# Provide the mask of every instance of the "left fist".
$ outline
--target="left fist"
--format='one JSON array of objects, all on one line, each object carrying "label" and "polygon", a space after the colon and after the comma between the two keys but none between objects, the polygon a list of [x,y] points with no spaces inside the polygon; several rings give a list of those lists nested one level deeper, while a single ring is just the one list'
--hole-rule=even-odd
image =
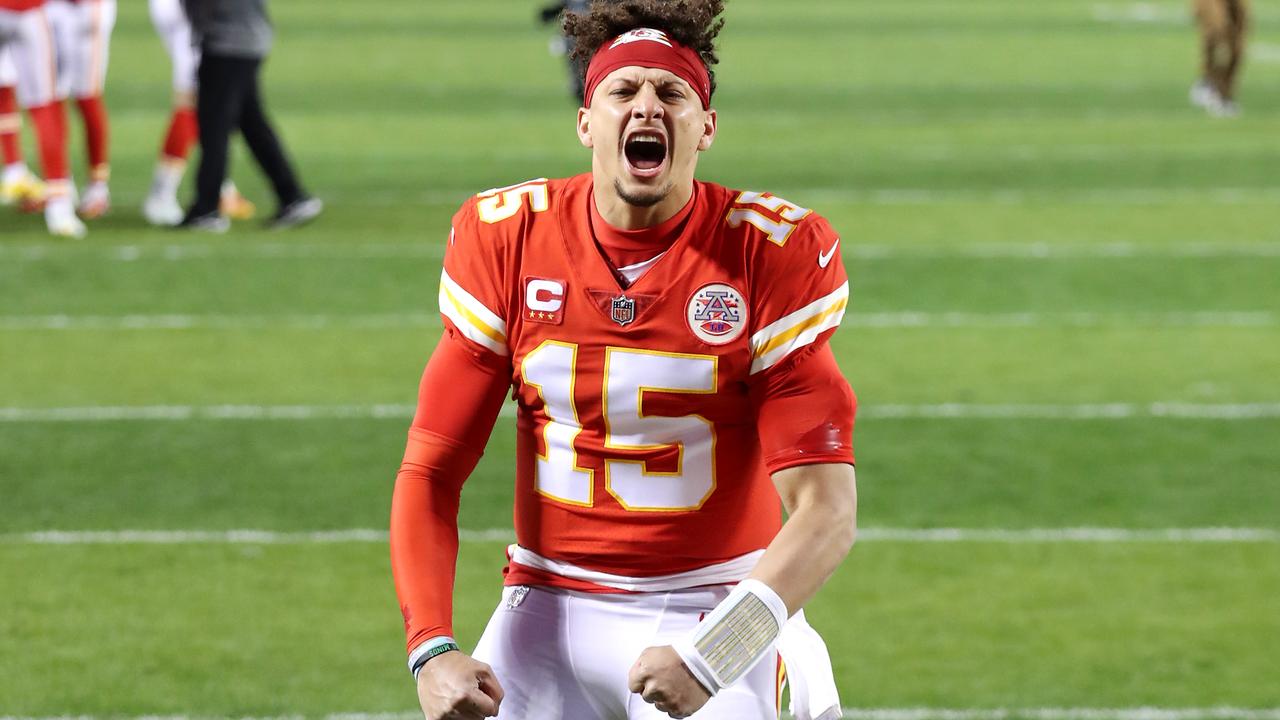
[{"label": "left fist", "polygon": [[702,708],[712,696],[690,672],[672,645],[658,647],[649,647],[643,651],[629,672],[629,689],[672,718],[685,718]]}]

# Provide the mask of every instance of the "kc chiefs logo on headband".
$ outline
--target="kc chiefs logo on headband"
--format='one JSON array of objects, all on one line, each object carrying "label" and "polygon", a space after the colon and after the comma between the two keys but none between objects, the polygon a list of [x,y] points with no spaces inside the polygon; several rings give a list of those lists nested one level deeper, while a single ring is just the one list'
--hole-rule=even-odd
[{"label": "kc chiefs logo on headband", "polygon": [[651,41],[660,43],[668,48],[673,47],[671,43],[664,32],[657,30],[646,28],[640,28],[625,33],[617,37],[609,47],[609,49],[613,49],[625,44],[642,41]]},{"label": "kc chiefs logo on headband", "polygon": [[594,90],[609,74],[622,67],[634,66],[667,70],[688,83],[701,102],[704,109],[709,109],[711,92],[710,73],[697,52],[668,36],[665,32],[651,28],[636,28],[602,44],[590,61],[585,78],[585,103],[589,108]]}]

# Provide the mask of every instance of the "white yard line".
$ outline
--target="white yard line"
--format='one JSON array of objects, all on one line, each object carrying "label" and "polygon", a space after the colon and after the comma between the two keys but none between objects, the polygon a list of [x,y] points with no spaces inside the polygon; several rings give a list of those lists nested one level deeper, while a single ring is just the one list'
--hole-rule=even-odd
[{"label": "white yard line", "polygon": [[[869,708],[847,707],[842,709],[846,720],[1280,720],[1280,708],[1249,708],[1226,706],[1206,707],[1140,707],[1118,708],[1066,707],[938,708],[917,707],[903,708]],[[0,720],[96,720],[108,718],[115,720],[418,720],[423,716],[420,711],[411,710],[397,713],[344,713],[319,716],[287,715],[265,716],[172,715],[118,716],[65,715],[61,716],[0,716]]]},{"label": "white yard line", "polygon": [[[958,403],[928,404],[868,404],[858,410],[859,419],[1017,419],[1074,421],[1081,420],[1114,420],[1153,418],[1231,421],[1280,418],[1280,403],[1209,404],[1173,402],[1078,404],[980,404]],[[342,419],[410,419],[416,407],[407,404],[335,405],[271,405],[227,404],[223,405],[160,405],[49,407],[0,407],[0,423],[28,423],[213,420],[218,421],[296,421]],[[501,410],[501,417],[515,417],[515,405],[508,403]]]},{"label": "white yard line", "polygon": [[[338,328],[373,329],[438,328],[443,326],[437,314],[423,312],[373,314],[315,314],[247,315],[225,314],[32,315],[0,315],[0,331],[61,330],[73,331],[86,330],[129,331],[210,329],[219,330],[263,329],[315,329]],[[995,313],[899,311],[845,314],[842,326],[854,328],[887,328],[973,327],[977,328],[1061,326],[1078,327],[1112,326],[1177,327],[1269,327],[1280,324],[1280,313],[1265,311],[1234,311],[1142,312],[1031,312]]]},{"label": "white yard line", "polygon": [[333,327],[366,329],[420,327],[443,327],[439,316],[433,313],[386,313],[351,315],[329,314],[236,315],[232,314],[149,314],[111,315],[0,315],[0,331],[47,330],[176,330],[199,329],[320,329]]},{"label": "white yard line", "polygon": [[[297,260],[442,259],[445,247],[442,237],[441,242],[391,243],[256,243],[140,245],[74,245],[45,243],[0,245],[0,260],[33,262],[88,257],[96,261],[119,262],[155,261],[176,262],[216,259]],[[1065,242],[980,242],[956,244],[886,244],[850,242],[843,252],[845,258],[871,260],[905,258],[933,258],[1090,259],[1164,257],[1185,258],[1236,257],[1280,257],[1280,241],[1237,242],[1184,241],[1163,243],[1101,242]]]},{"label": "white yard line", "polygon": [[[1263,528],[1219,527],[1145,529],[1096,527],[1006,529],[1000,528],[872,528],[859,529],[858,542],[924,543],[931,544],[972,543],[1015,544],[1108,544],[1127,543],[1150,544],[1223,544],[1230,543],[1271,544],[1280,543],[1280,530]],[[220,544],[239,545],[301,545],[386,543],[388,538],[387,530],[356,529],[304,532],[284,532],[248,529],[234,529],[221,531],[189,530],[47,531],[0,534],[0,544],[31,545],[113,545],[136,544],[157,545]],[[460,540],[466,542],[514,542],[514,531],[504,528],[460,529]]]}]

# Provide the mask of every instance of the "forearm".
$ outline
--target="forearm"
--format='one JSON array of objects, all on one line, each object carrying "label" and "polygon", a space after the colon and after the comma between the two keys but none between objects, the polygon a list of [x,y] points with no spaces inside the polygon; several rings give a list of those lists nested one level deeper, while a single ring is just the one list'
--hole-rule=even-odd
[{"label": "forearm", "polygon": [[850,551],[856,536],[856,486],[854,466],[845,464],[816,464],[793,467],[775,473],[774,478],[790,515],[783,527],[768,547],[750,577],[765,583],[781,597],[791,615],[803,607],[829,579]]},{"label": "forearm", "polygon": [[504,398],[509,381],[509,371],[505,361],[485,356],[448,333],[437,347],[422,377],[417,414],[409,431],[405,454],[397,477],[391,511],[391,560],[397,593],[404,618],[409,651],[433,637],[452,635],[452,596],[458,545],[458,511],[461,488],[478,462]]}]

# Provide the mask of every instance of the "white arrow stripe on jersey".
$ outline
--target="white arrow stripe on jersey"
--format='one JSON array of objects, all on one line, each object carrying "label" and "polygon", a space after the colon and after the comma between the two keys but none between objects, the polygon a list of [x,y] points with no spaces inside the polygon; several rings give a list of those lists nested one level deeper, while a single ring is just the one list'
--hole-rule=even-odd
[{"label": "white arrow stripe on jersey", "polygon": [[824,331],[838,326],[842,320],[848,299],[848,283],[846,282],[836,290],[766,326],[752,335],[751,342],[754,358],[750,371],[752,375],[776,364],[792,352],[811,343]]},{"label": "white arrow stripe on jersey", "polygon": [[442,270],[439,298],[440,312],[450,319],[465,337],[501,355],[508,355],[506,343],[506,325],[504,320],[486,307],[451,278],[446,271]]}]

